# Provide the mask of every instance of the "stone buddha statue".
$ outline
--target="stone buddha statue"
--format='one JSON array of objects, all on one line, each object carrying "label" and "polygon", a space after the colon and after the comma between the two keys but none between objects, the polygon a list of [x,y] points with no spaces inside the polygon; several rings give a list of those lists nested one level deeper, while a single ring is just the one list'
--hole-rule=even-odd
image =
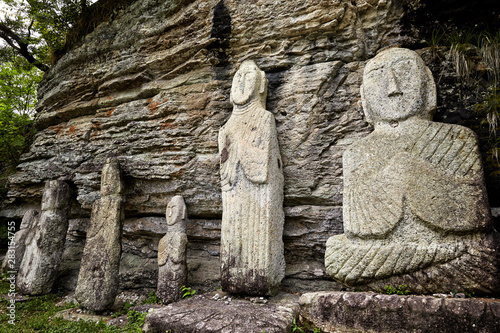
[{"label": "stone buddha statue", "polygon": [[220,166],[223,212],[221,234],[221,281],[223,290],[232,293],[252,295],[269,295],[275,292],[283,277],[285,268],[283,243],[282,238],[284,220],[283,203],[283,174],[274,117],[265,107],[267,92],[267,80],[263,71],[252,61],[244,61],[234,77],[231,92],[231,98],[234,108],[231,116],[219,133]]},{"label": "stone buddha statue", "polygon": [[166,219],[168,227],[167,233],[161,239],[158,246],[158,264],[159,268],[158,275],[157,295],[161,299],[163,303],[170,303],[181,299],[181,287],[187,285],[187,270],[186,255],[188,239],[186,233],[187,226],[186,211],[186,206],[182,196],[178,195],[172,198],[167,205],[166,214]]},{"label": "stone buddha statue", "polygon": [[331,237],[327,242],[325,261],[327,271],[334,279],[351,286],[362,286],[366,289],[380,289],[388,285],[407,285],[409,291],[423,293],[461,291],[484,293],[500,290],[498,266],[498,237],[493,228],[483,177],[482,165],[475,132],[461,126],[431,121],[436,105],[436,88],[431,72],[414,51],[400,48],[389,48],[368,62],[364,70],[361,97],[366,118],[374,127],[374,132],[357,142],[344,152],[343,161],[344,184],[343,205],[344,234]]}]

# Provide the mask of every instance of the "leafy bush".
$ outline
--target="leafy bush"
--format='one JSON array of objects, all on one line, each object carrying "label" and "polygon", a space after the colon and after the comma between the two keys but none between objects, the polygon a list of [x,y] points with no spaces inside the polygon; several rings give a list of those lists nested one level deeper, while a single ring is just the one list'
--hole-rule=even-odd
[{"label": "leafy bush", "polygon": [[161,303],[161,301],[157,296],[155,291],[150,291],[152,292],[148,293],[148,297],[141,303],[143,304],[157,304]]},{"label": "leafy bush", "polygon": [[397,287],[389,286],[385,286],[383,291],[379,291],[382,293],[390,295],[394,294],[401,295],[408,295],[409,293],[408,289],[407,291],[408,285],[404,284],[406,285],[400,285]]},{"label": "leafy bush", "polygon": [[196,292],[196,290],[192,290],[192,288],[190,287],[185,286],[181,286],[180,290],[182,295],[181,296],[182,299],[184,299],[192,297]]}]

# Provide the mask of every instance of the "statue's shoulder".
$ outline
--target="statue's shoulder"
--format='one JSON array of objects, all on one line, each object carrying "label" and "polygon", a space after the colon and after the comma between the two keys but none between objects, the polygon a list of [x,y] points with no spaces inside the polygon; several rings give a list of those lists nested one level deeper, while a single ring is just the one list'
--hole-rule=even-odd
[{"label": "statue's shoulder", "polygon": [[356,155],[361,153],[372,147],[377,146],[378,144],[379,139],[377,135],[373,132],[369,134],[368,135],[358,139],[349,145],[344,152],[344,154],[351,155]]},{"label": "statue's shoulder", "polygon": [[[429,125],[426,131],[429,132],[443,133],[447,133],[446,138],[455,141],[461,141],[468,142],[471,144],[477,144],[478,140],[477,134],[471,129],[462,125],[445,123],[439,122],[429,121]],[[440,135],[435,135],[436,139],[444,135]]]},{"label": "statue's shoulder", "polygon": [[264,108],[260,107],[258,107],[255,113],[254,112],[255,116],[261,118],[262,120],[269,121],[273,120],[274,122],[274,117],[273,113],[269,111]]},{"label": "statue's shoulder", "polygon": [[477,138],[477,134],[471,129],[467,127],[460,125],[456,124],[452,124],[444,123],[432,122],[435,124],[441,124],[442,127],[454,129],[457,131],[459,131],[472,137]]}]

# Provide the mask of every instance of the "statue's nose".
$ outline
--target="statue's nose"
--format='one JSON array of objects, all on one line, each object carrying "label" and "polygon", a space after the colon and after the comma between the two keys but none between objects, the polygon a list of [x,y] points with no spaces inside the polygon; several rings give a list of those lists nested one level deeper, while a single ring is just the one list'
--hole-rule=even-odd
[{"label": "statue's nose", "polygon": [[389,97],[402,95],[403,94],[400,88],[398,80],[394,74],[392,70],[389,70],[388,80],[388,84],[387,91]]}]

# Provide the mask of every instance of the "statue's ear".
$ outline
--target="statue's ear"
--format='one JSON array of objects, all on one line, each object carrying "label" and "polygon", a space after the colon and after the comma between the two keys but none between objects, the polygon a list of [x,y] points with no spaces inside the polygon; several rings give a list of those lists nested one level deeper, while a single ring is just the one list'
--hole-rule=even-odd
[{"label": "statue's ear", "polygon": [[432,118],[433,114],[437,107],[437,95],[435,82],[432,73],[429,68],[425,66],[426,71],[428,79],[427,78],[426,85],[426,101],[425,110],[428,115]]},{"label": "statue's ear", "polygon": [[365,118],[367,122],[373,125],[374,124],[373,119],[371,115],[371,111],[369,107],[369,105],[365,99],[364,92],[364,85],[363,83],[360,87],[360,91],[362,107],[364,112]]},{"label": "statue's ear", "polygon": [[264,71],[260,71],[261,75],[260,83],[259,88],[259,94],[264,94],[266,91],[268,83],[268,81],[267,79]]}]

